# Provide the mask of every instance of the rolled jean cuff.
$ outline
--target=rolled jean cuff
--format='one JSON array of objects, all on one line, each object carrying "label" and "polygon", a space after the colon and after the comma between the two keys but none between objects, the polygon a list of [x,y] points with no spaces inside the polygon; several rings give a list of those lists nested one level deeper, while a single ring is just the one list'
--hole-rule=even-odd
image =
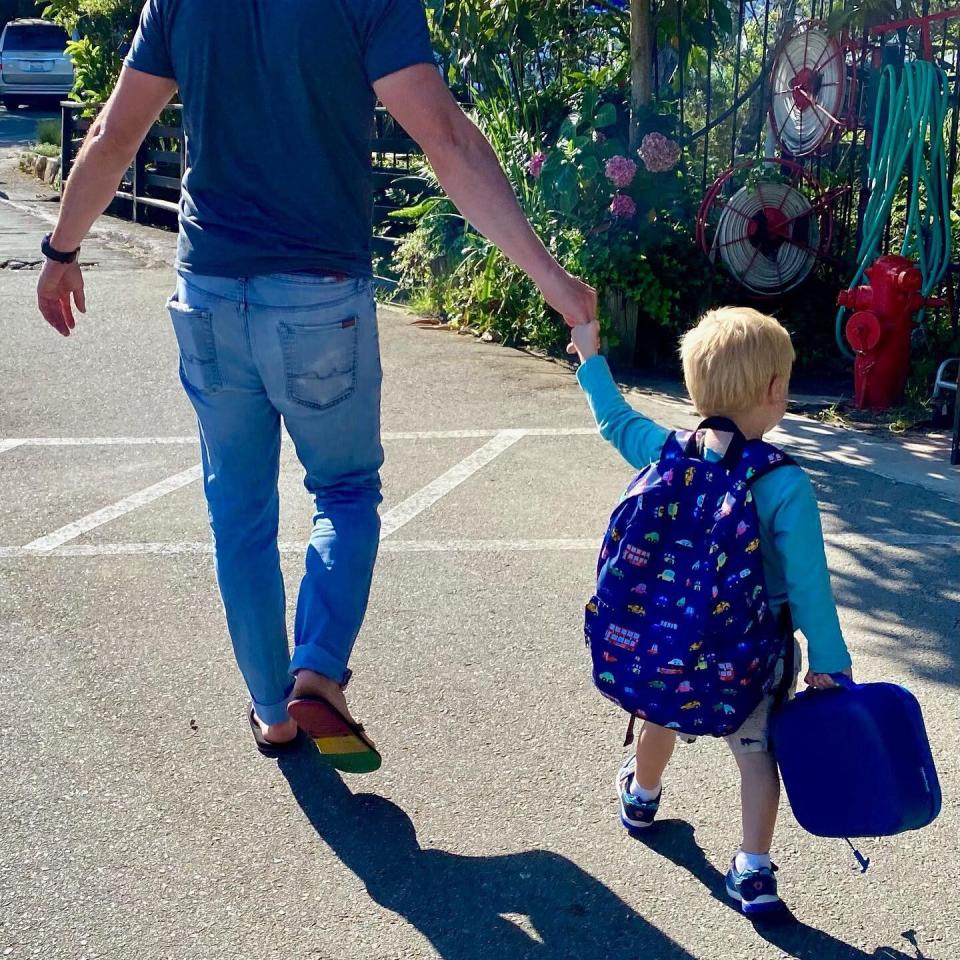
[{"label": "rolled jean cuff", "polygon": [[285,722],[290,719],[287,710],[287,706],[292,690],[292,683],[282,700],[271,704],[264,704],[253,700],[254,708],[257,715],[264,724],[271,725]]},{"label": "rolled jean cuff", "polygon": [[290,670],[291,675],[295,676],[297,671],[306,669],[315,672],[332,680],[342,687],[350,680],[351,672],[343,661],[330,653],[314,644],[302,644],[295,647],[291,661]]}]

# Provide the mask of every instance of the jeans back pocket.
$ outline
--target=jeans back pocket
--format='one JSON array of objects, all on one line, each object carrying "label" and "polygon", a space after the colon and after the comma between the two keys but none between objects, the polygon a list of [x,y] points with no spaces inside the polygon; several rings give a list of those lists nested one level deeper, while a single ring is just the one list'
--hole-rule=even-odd
[{"label": "jeans back pocket", "polygon": [[197,391],[212,392],[222,387],[222,380],[218,362],[213,327],[213,316],[211,310],[189,307],[173,297],[167,305],[178,343],[182,368],[186,379]]},{"label": "jeans back pocket", "polygon": [[351,316],[321,324],[299,324],[279,323],[282,344],[287,394],[292,401],[317,409],[325,409],[346,400],[352,395],[356,387],[358,348],[358,316]]}]

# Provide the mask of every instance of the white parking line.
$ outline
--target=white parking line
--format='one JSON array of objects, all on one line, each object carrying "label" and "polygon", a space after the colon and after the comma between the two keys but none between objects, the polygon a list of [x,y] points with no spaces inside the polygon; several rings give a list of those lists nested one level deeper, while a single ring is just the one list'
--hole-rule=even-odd
[{"label": "white parking line", "polygon": [[505,430],[499,432],[477,450],[408,498],[385,513],[381,520],[381,540],[386,539],[458,486],[526,435],[525,430]]},{"label": "white parking line", "polygon": [[[580,551],[593,554],[599,550],[600,537],[559,539],[389,540],[381,543],[381,553],[437,553],[460,552],[491,553],[536,552],[565,552]],[[144,555],[157,556],[212,555],[212,544],[208,541],[182,541],[178,542],[141,542],[68,544],[39,553],[24,547],[0,547],[0,559],[39,556],[53,558],[88,558]],[[856,548],[877,551],[918,547],[942,546],[960,551],[960,535],[896,535],[892,538],[884,534],[883,541],[860,535],[842,534],[826,534],[827,549]],[[279,544],[280,553],[286,555],[300,555],[306,550],[306,542],[285,542]]]},{"label": "white parking line", "polygon": [[36,539],[25,545],[21,550],[27,554],[46,554],[88,532],[136,509],[171,493],[199,479],[202,475],[202,466],[198,464],[176,474],[62,527],[45,536]]},{"label": "white parking line", "polygon": [[[597,551],[598,541],[591,539],[532,539],[528,540],[452,540],[446,541],[424,540],[388,540],[380,545],[380,553],[510,552],[553,551]],[[43,554],[48,557],[73,558],[108,557],[139,555],[169,556],[213,554],[212,542],[207,541],[182,542],[69,544]],[[279,542],[279,553],[286,555],[301,555],[308,545],[304,542]],[[29,555],[24,547],[0,547],[0,558],[10,558]]]},{"label": "white parking line", "polygon": [[45,447],[100,446],[110,446],[171,445],[198,444],[197,436],[128,437],[120,436],[108,437],[98,436],[89,437],[35,437],[21,438],[9,441],[0,440],[0,444],[10,442],[19,445]]},{"label": "white parking line", "polygon": [[[197,436],[110,437],[92,436],[88,437],[35,437],[0,439],[0,451],[21,446],[46,447],[148,445],[193,445],[198,443]],[[481,439],[495,436],[502,433],[511,433],[509,429],[490,428],[424,431],[386,431],[381,434],[384,441],[422,440]],[[525,428],[523,432],[526,436],[541,437],[591,436],[598,434],[595,427],[556,428],[546,427]]]}]

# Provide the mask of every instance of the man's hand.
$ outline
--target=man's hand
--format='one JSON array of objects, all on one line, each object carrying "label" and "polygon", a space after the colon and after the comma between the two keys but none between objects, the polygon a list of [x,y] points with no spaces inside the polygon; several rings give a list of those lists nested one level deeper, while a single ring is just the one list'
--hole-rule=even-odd
[{"label": "man's hand", "polygon": [[597,316],[597,291],[565,271],[558,267],[549,276],[538,284],[540,290],[546,302],[563,317],[568,326],[574,328],[581,325],[595,324]]},{"label": "man's hand", "polygon": [[[830,674],[820,673],[815,673],[809,670],[803,680],[807,685],[816,689],[828,689],[836,687],[837,683],[833,679]],[[853,678],[852,667],[839,672],[851,679]]]},{"label": "man's hand", "polygon": [[588,323],[574,326],[571,332],[571,342],[567,347],[567,354],[577,354],[581,363],[598,354],[600,345],[599,324],[594,320]]},{"label": "man's hand", "polygon": [[37,287],[38,306],[44,318],[57,332],[66,337],[75,326],[75,320],[71,303],[71,297],[79,313],[86,313],[84,283],[81,268],[77,263],[63,264],[47,260],[41,272]]},{"label": "man's hand", "polygon": [[[157,77],[124,66],[117,84],[101,114],[94,121],[69,176],[51,242],[54,249],[66,251],[78,248],[94,222],[112,200],[120,182],[148,131],[178,87],[172,79]],[[75,263],[66,265],[48,261],[41,272],[37,292],[39,309],[46,321],[65,337],[76,326],[71,300],[79,312],[85,313],[84,285],[80,267]]]}]

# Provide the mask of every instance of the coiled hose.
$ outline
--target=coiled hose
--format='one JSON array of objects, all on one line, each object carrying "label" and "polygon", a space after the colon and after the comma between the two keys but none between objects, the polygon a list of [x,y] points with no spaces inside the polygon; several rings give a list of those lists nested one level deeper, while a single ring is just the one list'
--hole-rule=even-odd
[{"label": "coiled hose", "polygon": [[[905,229],[900,254],[916,261],[923,277],[922,296],[929,296],[939,284],[948,267],[951,253],[951,234],[944,127],[950,101],[948,80],[943,70],[928,61],[911,61],[898,68],[890,64],[882,71],[878,92],[874,124],[874,131],[880,130],[886,110],[886,124],[882,137],[873,137],[867,179],[870,195],[863,219],[863,232],[858,258],[858,268],[848,288],[859,286],[867,268],[877,256],[895,196],[903,175],[909,173],[910,190],[907,204]],[[849,358],[854,357],[843,339],[845,307],[840,307],[836,317],[836,341],[842,353]],[[924,318],[922,310],[918,315],[918,323]]]}]

